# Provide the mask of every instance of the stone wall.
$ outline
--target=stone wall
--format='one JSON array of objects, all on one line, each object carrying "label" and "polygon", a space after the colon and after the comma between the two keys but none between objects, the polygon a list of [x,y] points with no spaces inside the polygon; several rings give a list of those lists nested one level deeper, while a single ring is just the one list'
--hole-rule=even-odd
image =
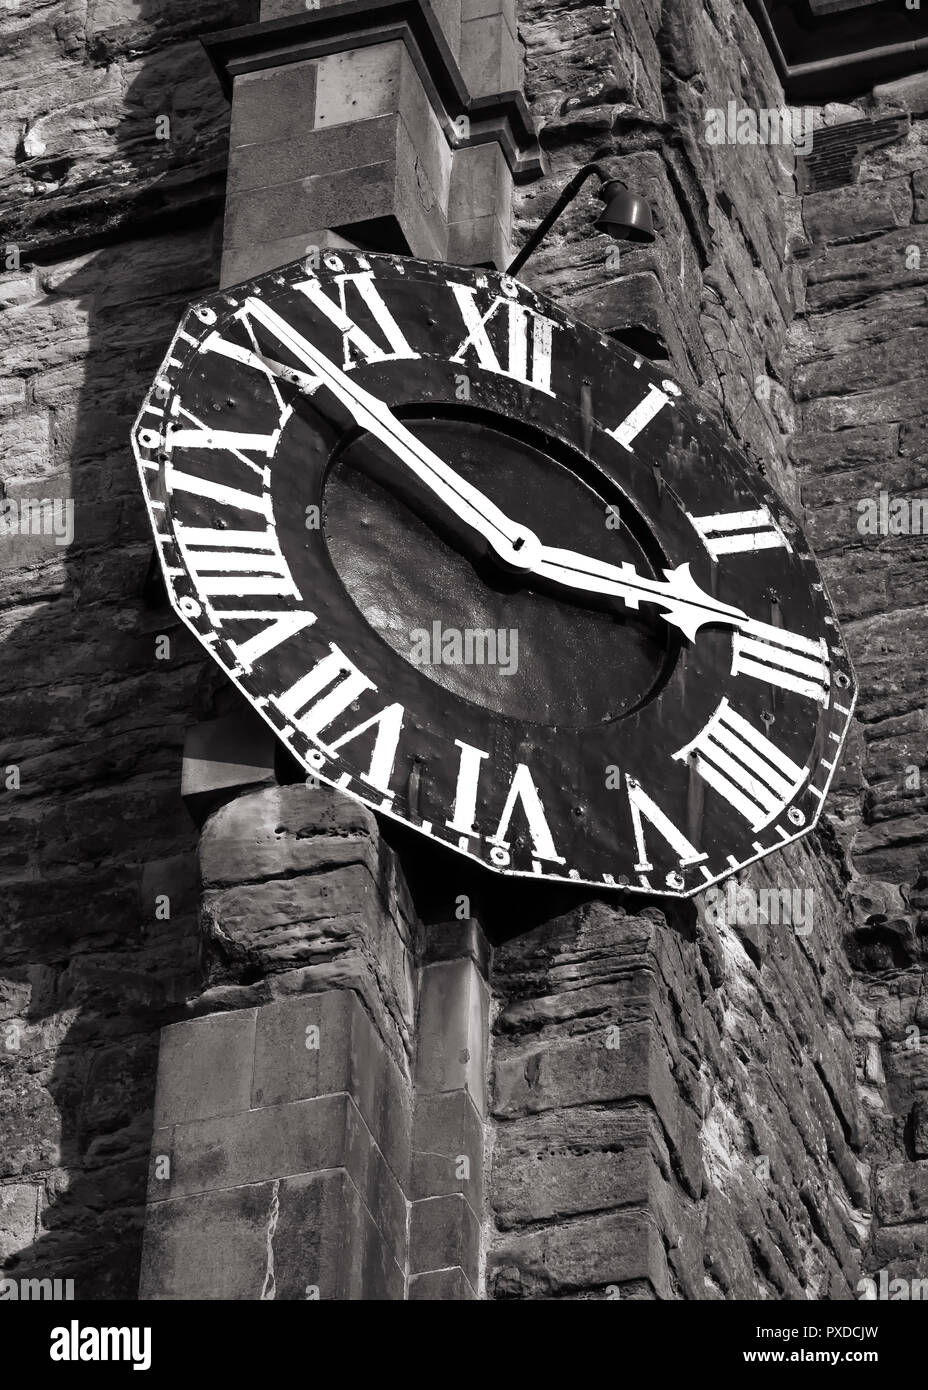
[{"label": "stone wall", "polygon": [[[524,236],[576,166],[603,157],[653,204],[659,237],[614,263],[580,199],[522,276],[577,315],[667,363],[804,514],[851,642],[862,684],[859,726],[826,821],[814,835],[748,874],[746,885],[813,892],[813,930],[726,925],[693,906],[672,911],[574,899],[550,922],[506,899],[490,969],[493,1015],[488,1171],[462,1195],[446,1191],[432,1211],[458,1220],[461,1265],[476,1280],[477,1254],[456,1213],[480,1206],[489,1297],[853,1298],[861,1270],[914,1274],[928,1219],[923,917],[924,735],[919,537],[859,533],[856,502],[881,490],[914,497],[924,485],[924,278],[905,248],[926,246],[925,122],[912,87],[818,116],[821,128],[898,116],[898,138],[853,160],[844,184],[816,193],[788,149],[706,144],[706,107],[778,105],[783,97],[752,22],[738,0],[647,0],[613,9],[544,0],[520,11],[525,86],[548,159],[548,177],[519,191],[516,232]],[[360,925],[404,919],[367,846],[370,824],[328,839],[329,858],[266,822],[274,866],[293,853],[314,909],[286,917],[295,860],[276,875],[203,842],[179,795],[184,728],[225,709],[217,680],[151,584],[148,528],[127,443],[128,427],[184,304],[218,282],[229,112],[195,34],[252,19],[248,0],[21,1],[0,16],[0,343],[0,479],[4,498],[74,499],[74,540],[3,536],[0,569],[0,875],[0,1259],[4,1272],[74,1278],[81,1298],[136,1296],[160,1029],[217,1009],[246,1014],[294,970],[310,991],[352,988],[405,1074],[413,1070],[418,979],[373,981]],[[273,897],[276,920],[260,941],[248,933],[251,908]],[[431,1280],[442,1232],[422,1230],[421,1280]],[[409,1173],[407,1197],[441,1192],[442,1175]],[[469,1133],[483,1106],[457,1081]],[[397,1007],[375,1019],[392,987]]]},{"label": "stone wall", "polygon": [[[97,5],[25,0],[0,12],[0,336],[4,362],[0,393],[0,478],[6,499],[72,498],[74,539],[62,545],[50,534],[0,539],[0,766],[4,768],[0,841],[0,1256],[6,1273],[74,1278],[78,1297],[135,1297],[137,1288],[159,1030],[199,987],[195,826],[181,803],[179,773],[185,726],[210,712],[215,684],[201,653],[147,581],[153,548],[128,443],[128,429],[184,306],[217,281],[228,112],[196,33],[249,17],[240,0],[135,0]],[[169,657],[157,659],[158,637],[169,637]]]},{"label": "stone wall", "polygon": [[[622,8],[529,6],[525,14],[526,82],[552,165],[551,190],[587,159],[614,157],[616,173],[650,198],[659,228],[658,240],[610,266],[607,241],[589,237],[583,206],[527,267],[526,278],[605,330],[639,347],[642,325],[679,375],[724,422],[807,521],[850,633],[862,683],[861,720],[823,825],[803,843],[743,875],[745,889],[810,892],[811,927],[727,925],[697,912],[628,915],[594,903],[509,942],[495,954],[494,1161],[488,1222],[489,1292],[497,1297],[849,1298],[866,1271],[914,1276],[925,1232],[924,1053],[918,1050],[925,962],[919,940],[922,793],[902,791],[906,766],[924,761],[924,697],[918,634],[925,617],[918,562],[922,540],[868,542],[855,535],[856,498],[881,486],[912,494],[925,482],[917,420],[924,410],[924,273],[905,268],[905,247],[926,245],[916,222],[924,213],[923,137],[901,119],[898,142],[852,168],[854,186],[800,196],[814,175],[782,147],[706,144],[706,109],[778,107],[784,98],[754,28],[740,6],[690,4]],[[887,92],[875,109],[816,112],[816,124],[885,117],[905,102]],[[534,222],[552,194],[531,188],[521,202],[526,226]]]},{"label": "stone wall", "polygon": [[927,515],[918,507],[928,488],[928,205],[928,77],[893,82],[853,105],[828,107],[817,113],[819,151],[847,148],[853,155],[819,192],[815,168],[802,171],[804,243],[796,247],[806,289],[793,332],[797,362],[792,391],[800,414],[789,452],[799,470],[807,532],[819,555],[859,676],[858,739],[852,754],[855,776],[835,803],[851,874],[848,889],[853,918],[844,943],[856,972],[858,1078],[868,1124],[865,1155],[871,1167],[869,1194],[874,1221],[865,1269],[888,1278],[923,1278],[928,1216],[928,1044],[926,1040],[926,732],[928,725],[925,648]]}]

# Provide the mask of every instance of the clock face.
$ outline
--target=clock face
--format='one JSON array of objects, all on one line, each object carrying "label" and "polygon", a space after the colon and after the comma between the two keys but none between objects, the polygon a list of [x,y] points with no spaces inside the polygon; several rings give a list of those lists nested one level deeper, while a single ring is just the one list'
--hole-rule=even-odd
[{"label": "clock face", "polygon": [[665,895],[690,896],[810,829],[820,813],[854,706],[854,679],[821,578],[797,524],[755,469],[661,370],[565,315],[507,276],[401,258],[340,251],[289,265],[194,305],[182,322],[134,428],[134,446],[171,601],[179,614],[312,776],[497,871]]}]

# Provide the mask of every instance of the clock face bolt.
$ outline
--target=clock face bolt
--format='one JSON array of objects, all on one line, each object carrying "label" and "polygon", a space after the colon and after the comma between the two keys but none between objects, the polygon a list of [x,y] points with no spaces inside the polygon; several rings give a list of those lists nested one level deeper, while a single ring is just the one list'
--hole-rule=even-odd
[{"label": "clock face bolt", "polygon": [[838,687],[842,689],[847,689],[850,685],[850,679],[847,674],[841,671],[837,671],[835,674],[835,682]]},{"label": "clock face bolt", "polygon": [[775,717],[773,713],[767,710],[762,711],[760,716],[761,720],[768,729],[775,723]]},{"label": "clock face bolt", "polygon": [[787,815],[791,823],[797,827],[805,824],[805,816],[801,810],[795,806],[789,808]]}]

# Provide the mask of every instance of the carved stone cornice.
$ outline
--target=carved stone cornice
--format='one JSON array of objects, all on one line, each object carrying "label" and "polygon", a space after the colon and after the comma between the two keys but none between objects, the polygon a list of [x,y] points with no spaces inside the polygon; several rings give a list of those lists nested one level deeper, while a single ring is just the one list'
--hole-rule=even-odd
[{"label": "carved stone cornice", "polygon": [[[343,0],[302,14],[204,35],[200,38],[230,101],[234,80],[239,75],[343,51],[398,40],[403,41],[451,147],[457,150],[498,141],[516,183],[537,179],[543,172],[541,149],[524,94],[517,90],[477,98],[471,97],[459,67],[430,8],[421,0]],[[468,119],[467,135],[461,135],[455,123],[462,115]]]}]

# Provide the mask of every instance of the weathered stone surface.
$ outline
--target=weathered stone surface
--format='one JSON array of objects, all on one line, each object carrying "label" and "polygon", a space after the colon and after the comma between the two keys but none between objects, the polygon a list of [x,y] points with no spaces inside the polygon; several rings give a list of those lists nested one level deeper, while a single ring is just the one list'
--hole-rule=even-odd
[{"label": "weathered stone surface", "polygon": [[856,238],[909,224],[912,219],[913,201],[911,180],[901,177],[896,179],[844,187],[807,195],[802,202],[802,219],[812,243],[831,243]]},{"label": "weathered stone surface", "polygon": [[605,1298],[610,1284],[621,1287],[635,1281],[645,1281],[657,1297],[670,1297],[670,1283],[664,1246],[654,1220],[644,1211],[617,1211],[554,1226],[546,1230],[507,1236],[493,1251],[488,1272],[488,1290],[493,1298],[543,1299],[579,1290],[596,1290]]},{"label": "weathered stone surface", "polygon": [[[141,1293],[142,1299],[205,1298],[211,1299],[360,1300],[395,1300],[403,1297],[403,1276],[347,1173],[331,1173],[296,1176],[156,1203],[147,1226]],[[185,1275],[199,1269],[197,1287],[177,1283],[178,1271]],[[210,1249],[210,1259],[203,1260],[203,1249]]]},{"label": "weathered stone surface", "polygon": [[[861,676],[860,721],[819,839],[772,862],[773,880],[816,890],[812,936],[713,926],[696,916],[613,918],[601,907],[496,950],[493,1063],[515,1108],[497,1119],[497,1167],[488,1184],[490,1292],[497,1297],[600,1297],[614,1280],[625,1297],[850,1298],[875,1207],[870,1264],[915,1271],[925,1236],[921,1099],[927,1091],[925,957],[925,552],[921,536],[860,536],[854,506],[880,486],[913,497],[924,491],[928,150],[916,83],[908,84],[911,131],[863,160],[854,185],[797,199],[790,150],[708,145],[707,106],[778,104],[783,97],[748,10],[729,1],[606,8],[529,0],[518,15],[527,87],[550,165],[547,178],[519,190],[517,220],[523,237],[580,164],[604,157],[653,203],[659,238],[608,263],[609,240],[590,232],[591,197],[577,201],[527,268],[527,279],[603,329],[662,344],[671,371],[723,417],[788,498],[802,503]],[[143,597],[151,550],[126,445],[127,427],[185,303],[216,285],[228,111],[195,34],[252,18],[249,3],[120,0],[88,7],[52,0],[7,9],[0,24],[0,224],[23,264],[0,273],[0,480],[8,496],[73,496],[77,523],[73,545],[7,551],[0,575],[0,765],[21,767],[22,790],[4,793],[0,999],[22,1047],[0,1052],[2,1255],[37,1273],[76,1274],[82,1297],[132,1297],[137,1284],[158,1029],[194,1011],[280,1001],[300,1013],[328,984],[390,1003],[375,1020],[404,1069],[414,1036],[413,919],[392,856],[376,846],[368,813],[294,786],[245,804],[204,837],[201,861],[210,909],[197,936],[194,828],[177,794],[184,728],[218,715],[218,682],[172,614]],[[279,1190],[276,1296],[304,1298],[316,1250],[348,1251],[324,1297],[401,1297],[402,1276],[353,1186]],[[259,1297],[265,1289],[272,1183],[230,1198],[245,1248],[217,1244],[211,1296]],[[331,145],[315,141],[320,168],[291,169],[292,147],[242,159],[242,188],[324,173]],[[178,1239],[196,1256],[206,1228],[197,1196],[161,1241],[167,1270]],[[360,1113],[373,1132],[395,1093],[365,1091],[378,1074],[359,1042]],[[467,1297],[468,1282],[455,1270],[418,1276],[409,1296]],[[300,1079],[295,1058],[262,1076],[262,1096],[299,1101]],[[630,1053],[605,1065],[595,1049],[613,1026]],[[631,1045],[646,1035],[657,1063],[634,1069]],[[367,1267],[349,1247],[358,1226],[372,1230]],[[861,104],[829,107],[828,125],[867,115]],[[616,1098],[623,1067],[646,1091]],[[298,253],[284,238],[263,250],[274,262]],[[155,664],[155,636],[170,635],[171,660]],[[469,8],[471,25],[502,10]],[[252,949],[281,968],[268,977]]]}]

